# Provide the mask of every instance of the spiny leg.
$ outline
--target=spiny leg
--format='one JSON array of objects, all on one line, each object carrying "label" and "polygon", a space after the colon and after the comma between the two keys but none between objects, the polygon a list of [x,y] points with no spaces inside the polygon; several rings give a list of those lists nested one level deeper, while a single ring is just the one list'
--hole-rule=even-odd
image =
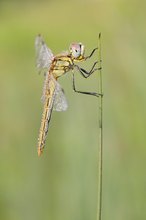
[{"label": "spiny leg", "polygon": [[95,92],[89,92],[76,90],[75,83],[74,72],[72,75],[73,79],[72,77],[73,82],[72,80],[73,84],[73,90],[78,93],[89,95],[95,96],[98,97],[103,95]]},{"label": "spiny leg", "polygon": [[[91,58],[94,53],[98,48],[94,48],[91,53],[90,55],[85,57],[85,60],[89,58]],[[99,61],[102,62],[102,60]]]},{"label": "spiny leg", "polygon": [[95,65],[99,62],[96,61],[93,65],[90,71],[89,72],[82,68],[81,68],[77,65],[75,65],[75,66],[84,78],[87,78],[93,73],[97,70],[101,69],[99,68],[95,68],[94,70]]},{"label": "spiny leg", "polygon": [[85,60],[89,58],[91,58],[94,53],[98,48],[94,48],[89,56],[85,57]]},{"label": "spiny leg", "polygon": [[[98,62],[97,60],[96,63],[95,61],[90,71],[89,72],[82,68],[81,68],[77,65],[75,65],[75,66],[84,78],[88,78],[91,74],[97,70],[99,70],[102,68],[94,68],[95,66]],[[74,72],[72,76],[73,78],[73,89],[75,92],[83,94],[96,96],[97,97],[102,96],[104,95],[99,93],[93,92],[89,92],[76,90],[75,83]],[[94,48],[96,49],[93,49],[90,55],[86,57],[85,56],[85,60],[91,57],[98,48]],[[101,63],[101,60],[100,61]]]}]

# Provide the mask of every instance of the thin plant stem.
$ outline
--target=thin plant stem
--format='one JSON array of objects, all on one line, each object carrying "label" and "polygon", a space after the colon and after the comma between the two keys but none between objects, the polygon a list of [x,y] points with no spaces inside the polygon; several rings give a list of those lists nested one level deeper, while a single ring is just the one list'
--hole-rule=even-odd
[{"label": "thin plant stem", "polygon": [[99,108],[99,137],[98,154],[98,192],[97,209],[97,220],[101,220],[102,218],[102,193],[103,171],[103,96],[102,79],[102,74],[101,61],[102,63],[101,56],[101,34],[100,32],[98,39],[98,61],[99,73],[98,86],[98,90],[101,95],[98,100],[99,100],[99,104],[98,102]]}]

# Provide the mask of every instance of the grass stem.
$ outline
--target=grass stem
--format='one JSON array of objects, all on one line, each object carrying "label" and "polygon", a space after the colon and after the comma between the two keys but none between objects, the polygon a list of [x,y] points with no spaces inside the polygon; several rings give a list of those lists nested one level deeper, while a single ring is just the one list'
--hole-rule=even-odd
[{"label": "grass stem", "polygon": [[102,94],[101,97],[100,95],[98,100],[99,110],[99,138],[98,155],[98,192],[97,209],[97,220],[101,220],[102,218],[102,193],[103,171],[103,95],[102,80],[102,74],[101,61],[102,63],[101,56],[101,34],[100,32],[98,39],[98,64],[99,72],[98,89],[99,93]]}]

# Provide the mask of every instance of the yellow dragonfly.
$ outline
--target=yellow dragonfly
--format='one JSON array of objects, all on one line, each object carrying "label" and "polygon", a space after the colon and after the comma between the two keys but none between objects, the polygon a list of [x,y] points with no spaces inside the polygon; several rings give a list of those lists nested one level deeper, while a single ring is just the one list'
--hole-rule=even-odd
[{"label": "yellow dragonfly", "polygon": [[[47,46],[44,41],[41,35],[38,35],[35,40],[36,56],[36,66],[39,72],[43,72],[45,76],[45,79],[42,99],[43,103],[43,110],[41,123],[38,140],[38,145],[37,149],[39,157],[43,151],[45,144],[46,138],[48,131],[49,123],[51,118],[52,110],[61,111],[65,111],[68,107],[66,98],[65,97],[64,92],[57,80],[61,76],[67,72],[75,69],[80,72],[83,77],[88,78],[93,72],[98,69],[94,67],[97,63],[96,61],[89,72],[82,68],[77,65],[75,62],[84,61],[91,57],[97,48],[93,49],[90,55],[85,57],[84,55],[85,51],[85,46],[81,43],[72,43],[70,46],[69,51],[63,52],[60,54],[54,56],[51,50]],[[84,94],[96,96],[98,97],[100,94],[93,92],[85,92],[76,90],[75,86],[75,82],[74,73],[73,74],[73,91]]]}]

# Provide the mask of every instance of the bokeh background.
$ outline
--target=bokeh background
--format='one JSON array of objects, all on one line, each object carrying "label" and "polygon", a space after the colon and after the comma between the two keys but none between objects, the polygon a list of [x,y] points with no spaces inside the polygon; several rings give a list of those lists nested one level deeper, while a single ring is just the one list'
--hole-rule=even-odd
[{"label": "bokeh background", "polygon": [[[37,34],[41,33],[54,54],[66,50],[71,42],[81,42],[85,44],[87,55],[97,44],[98,33],[102,32],[102,49],[104,88],[104,142],[103,207],[102,220],[146,220],[146,174],[145,170],[146,162],[146,88],[145,84],[146,80],[146,28],[145,24],[146,20],[145,12],[146,4],[145,0],[139,1],[113,0],[109,1],[103,0],[79,0],[69,1],[65,0],[41,1],[20,1],[0,0],[0,7],[0,220],[7,220],[69,220],[96,220],[98,172],[97,164],[98,152],[98,98],[76,94],[72,91],[71,72],[58,80],[65,90],[69,105],[68,111],[59,113],[54,111],[52,118],[45,149],[42,157],[38,158],[36,148],[42,110],[41,98],[44,79],[43,75],[38,75],[35,66],[35,60],[34,39]],[[76,83],[77,88],[88,91],[97,91],[97,81],[98,73],[93,74],[87,81],[76,72]],[[81,63],[88,70],[97,58],[95,54],[87,63]]]}]

